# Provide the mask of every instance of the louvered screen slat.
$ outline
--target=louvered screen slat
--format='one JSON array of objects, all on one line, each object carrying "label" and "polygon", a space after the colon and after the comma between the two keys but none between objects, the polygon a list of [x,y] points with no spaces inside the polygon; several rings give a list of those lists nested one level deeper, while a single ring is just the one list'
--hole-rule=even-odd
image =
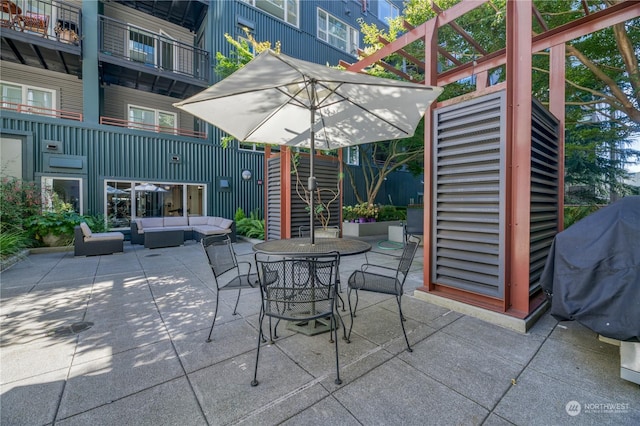
[{"label": "louvered screen slat", "polygon": [[267,223],[267,240],[280,239],[281,223],[280,167],[281,161],[280,157],[273,157],[268,159],[267,172],[268,176],[267,181],[267,213],[266,217]]},{"label": "louvered screen slat", "polygon": [[503,193],[504,171],[504,93],[498,93],[470,101],[438,109],[435,113],[434,140],[434,167],[433,186],[435,214],[433,225],[434,243],[432,277],[433,282],[494,297],[501,297],[504,292],[504,254],[500,246],[504,231],[504,197]]},{"label": "louvered screen slat", "polygon": [[554,237],[558,228],[558,184],[559,180],[558,173],[559,166],[558,161],[559,123],[540,103],[534,100],[532,107],[532,156],[531,165],[532,183],[531,188],[530,243],[530,294],[539,290],[539,279]]},{"label": "louvered screen slat", "polygon": [[[506,139],[506,93],[504,91],[437,109],[434,113],[432,194],[433,199],[431,279],[432,283],[495,298],[503,298],[505,294],[507,261],[506,251],[507,207],[510,194],[505,194],[508,150],[513,149]],[[532,108],[531,158],[529,231],[529,295],[539,290],[538,281],[551,245],[557,232],[558,223],[559,123],[539,102],[534,100]]]}]

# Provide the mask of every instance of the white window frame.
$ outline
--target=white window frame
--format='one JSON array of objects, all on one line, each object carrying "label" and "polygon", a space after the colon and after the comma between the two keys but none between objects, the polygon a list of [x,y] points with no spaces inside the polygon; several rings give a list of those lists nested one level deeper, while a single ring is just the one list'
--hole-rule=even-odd
[{"label": "white window frame", "polygon": [[[127,121],[134,123],[130,119],[130,113],[132,108],[152,112],[154,112],[154,123],[155,129],[147,129],[150,131],[156,131],[156,132],[160,130],[160,125],[159,118],[161,113],[164,114],[172,115],[174,119],[174,135],[177,131],[178,127],[178,118],[177,113],[167,111],[158,109],[141,106],[140,105],[128,104],[126,112]],[[143,126],[147,125],[143,123],[138,123],[144,125],[141,127],[131,124],[130,123],[129,128],[140,129],[148,130]],[[162,133],[168,133],[167,131]]]},{"label": "white window frame", "polygon": [[[57,91],[53,89],[46,88],[6,81],[0,79],[0,84],[5,85],[17,87],[21,87],[21,97],[20,102],[17,102],[18,104],[34,106],[30,104],[28,98],[28,94],[29,90],[36,90],[40,91],[47,92],[51,95],[51,107],[44,106],[44,107],[35,106],[37,108],[53,109],[53,110],[57,109]],[[6,101],[0,92],[1,101],[3,106],[7,106],[9,105],[4,103],[11,101]],[[27,113],[29,111],[22,111]]]},{"label": "white window frame", "polygon": [[295,22],[291,22],[288,20],[289,10],[289,0],[281,0],[283,6],[281,6],[276,2],[279,0],[264,0],[272,5],[276,8],[283,10],[283,17],[275,15],[269,10],[264,8],[258,3],[256,3],[256,0],[241,0],[244,2],[272,16],[298,28],[300,24],[300,0],[293,0],[295,4]]},{"label": "white window frame", "polygon": [[178,50],[177,39],[172,36],[163,30],[159,30],[159,35],[167,39],[171,40],[171,42],[165,42],[160,39],[158,41],[159,46],[156,50],[156,61],[159,67],[163,69],[162,47],[163,49],[162,43],[170,44],[172,46],[171,69],[168,71],[175,72],[179,72],[178,67],[179,69]]},{"label": "white window frame", "polygon": [[[316,21],[316,37],[322,41],[353,56],[357,56],[359,44],[359,31],[345,22],[339,19],[321,8],[317,8]],[[338,39],[343,40],[331,31],[331,19],[338,22],[344,26],[346,30],[346,39],[344,40],[346,49],[331,43],[331,37],[334,37]],[[321,20],[321,15],[324,15],[324,20],[326,23],[326,27],[321,28],[320,24]]]},{"label": "white window frame", "polygon": [[[83,182],[83,178],[70,177],[47,175],[41,175],[41,188],[43,189],[42,196],[43,207],[47,210],[51,210],[53,208],[52,204],[52,200],[48,199],[47,195],[49,192],[53,192],[53,186],[48,186],[45,181],[50,179],[51,180],[61,180],[78,181],[78,209],[77,213],[83,216],[84,212],[83,205],[84,205]],[[43,191],[46,189],[48,191]]]},{"label": "white window frame", "polygon": [[[389,0],[378,0],[378,16],[379,20],[387,24],[388,25],[389,20],[398,17],[400,14],[400,9],[394,4]],[[386,9],[391,10],[391,16],[382,16],[386,14]],[[386,8],[383,8],[384,5]],[[395,15],[394,13],[395,10]]]},{"label": "white window frame", "polygon": [[[191,186],[202,190],[202,204],[201,208],[203,217],[207,215],[207,194],[209,185],[205,183],[183,182],[167,182],[152,180],[147,180],[155,185],[164,185],[173,186],[182,185],[183,189],[182,194],[182,204],[184,207],[183,217],[188,217],[187,209],[188,203],[188,188]],[[136,216],[137,210],[137,202],[134,189],[136,184],[141,182],[138,180],[105,179],[103,182],[103,210],[105,213],[105,220],[107,223],[110,218],[106,217],[106,213],[108,210],[108,201],[107,182],[111,182],[129,184],[130,204],[130,220],[132,221],[140,217]]]},{"label": "white window frame", "polygon": [[[157,66],[158,52],[158,39],[156,36],[157,34],[152,31],[148,30],[144,28],[140,28],[130,24],[127,24],[127,37],[125,43],[125,51],[128,59],[135,62]],[[143,34],[143,35],[151,37],[153,45],[144,45],[153,47],[153,63],[143,62],[132,58],[131,53],[132,50],[137,51],[137,49],[132,49],[131,46],[131,33]]]},{"label": "white window frame", "polygon": [[265,148],[264,144],[261,144],[249,142],[239,142],[238,140],[238,150],[243,151],[253,152],[260,153],[264,153],[265,149]]},{"label": "white window frame", "polygon": [[343,153],[343,157],[345,158],[345,163],[349,165],[358,166],[360,165],[360,155],[359,146],[348,146],[345,153]]}]

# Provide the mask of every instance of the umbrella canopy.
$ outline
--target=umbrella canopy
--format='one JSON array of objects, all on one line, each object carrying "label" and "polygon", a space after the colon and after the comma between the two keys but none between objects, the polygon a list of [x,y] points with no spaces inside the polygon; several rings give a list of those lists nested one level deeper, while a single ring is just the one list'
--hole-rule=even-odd
[{"label": "umbrella canopy", "polygon": [[[146,192],[168,192],[167,190],[163,188],[150,183],[145,183],[135,186],[135,191]],[[131,189],[127,189],[128,192]]]},{"label": "umbrella canopy", "polygon": [[327,150],[365,143],[396,139],[413,136],[418,123],[431,103],[442,92],[440,88],[343,71],[296,59],[268,50],[263,52],[235,73],[204,91],[174,105],[212,124],[241,141],[305,147],[311,148],[310,111],[314,112],[313,127],[315,148]]},{"label": "umbrella canopy", "polygon": [[107,184],[106,190],[107,194],[123,194],[127,193],[127,191],[118,189],[112,186],[108,185]]},{"label": "umbrella canopy", "polygon": [[[343,71],[296,59],[268,50],[263,52],[235,73],[200,93],[173,105],[212,124],[241,141],[293,146],[328,150],[366,143],[411,137],[429,105],[442,93],[440,88]],[[309,190],[315,189],[312,153],[310,164]],[[310,216],[312,243],[314,238],[313,201],[311,196]]]}]

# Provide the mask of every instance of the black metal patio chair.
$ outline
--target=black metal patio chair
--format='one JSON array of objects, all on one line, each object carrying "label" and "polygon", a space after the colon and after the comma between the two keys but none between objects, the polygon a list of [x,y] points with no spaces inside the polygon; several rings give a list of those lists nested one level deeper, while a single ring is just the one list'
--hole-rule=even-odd
[{"label": "black metal patio chair", "polygon": [[231,239],[228,235],[215,235],[201,239],[202,247],[207,257],[212,270],[216,287],[216,303],[213,321],[211,327],[207,340],[207,342],[211,342],[211,338],[217,315],[219,304],[219,297],[220,291],[229,290],[237,290],[238,294],[234,308],[233,315],[237,315],[237,307],[239,302],[242,289],[256,288],[259,286],[258,281],[258,277],[256,273],[251,274],[252,262],[238,261],[233,246]]},{"label": "black metal patio chair", "polygon": [[255,259],[259,280],[262,299],[262,303],[259,318],[259,334],[254,376],[251,386],[258,386],[257,374],[261,343],[265,340],[262,327],[265,317],[269,317],[269,325],[271,334],[271,319],[277,320],[273,332],[273,336],[277,337],[277,328],[280,320],[291,321],[298,323],[312,323],[329,318],[330,342],[335,343],[336,373],[335,383],[340,385],[339,366],[338,341],[337,334],[341,322],[346,339],[346,329],[343,321],[339,321],[339,315],[336,308],[336,296],[337,292],[336,273],[339,261],[339,252],[321,254],[301,253],[283,255],[284,257],[277,259],[270,259],[263,254],[256,252]]},{"label": "black metal patio chair", "polygon": [[[397,301],[401,325],[408,351],[412,352],[407,336],[404,324],[405,318],[402,312],[401,301],[405,281],[421,239],[413,235],[408,235],[404,247],[400,260],[396,268],[387,267],[365,263],[360,269],[353,272],[348,280],[348,298],[351,317],[351,324],[348,335],[348,340],[350,337],[358,303],[358,291],[365,291],[377,293],[394,295]],[[355,291],[356,300],[353,310],[351,304],[351,291]]]}]

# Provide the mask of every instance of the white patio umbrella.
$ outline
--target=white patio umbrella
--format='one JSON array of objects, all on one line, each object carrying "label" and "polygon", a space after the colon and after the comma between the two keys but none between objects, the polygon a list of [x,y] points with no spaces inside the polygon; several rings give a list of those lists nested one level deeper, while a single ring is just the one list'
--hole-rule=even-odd
[{"label": "white patio umbrella", "polygon": [[124,190],[121,190],[112,186],[108,185],[107,184],[106,190],[107,194],[123,194],[128,193]]},{"label": "white patio umbrella", "polygon": [[[377,77],[339,70],[293,58],[267,50],[260,54],[242,68],[220,82],[185,100],[173,105],[214,125],[242,142],[253,142],[311,148],[309,190],[313,191],[316,187],[313,165],[314,149],[328,150],[366,143],[411,137],[429,105],[441,94],[441,88]],[[314,214],[313,197],[311,197],[310,222],[312,244],[314,241]]]},{"label": "white patio umbrella", "polygon": [[[168,192],[166,189],[150,183],[143,183],[134,187],[135,191],[144,192],[158,192],[163,193]],[[131,191],[131,189],[127,189],[127,191]]]}]

